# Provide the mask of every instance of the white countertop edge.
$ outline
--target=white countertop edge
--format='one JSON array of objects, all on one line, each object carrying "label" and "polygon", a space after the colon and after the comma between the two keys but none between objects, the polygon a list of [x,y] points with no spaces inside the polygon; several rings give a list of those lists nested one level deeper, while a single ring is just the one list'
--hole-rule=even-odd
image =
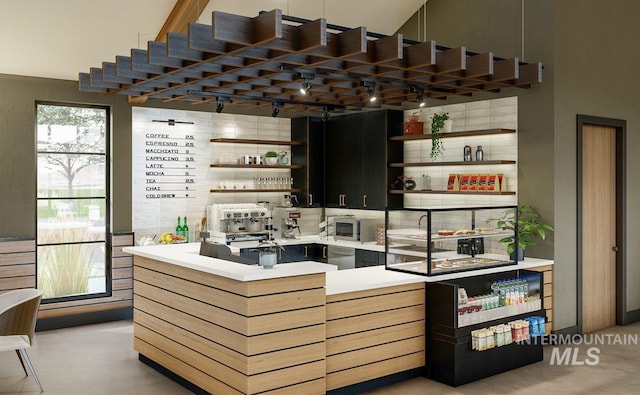
[{"label": "white countertop edge", "polygon": [[413,274],[391,270],[386,270],[385,266],[376,266],[332,272],[327,273],[326,294],[330,295],[362,291],[379,288],[423,282],[437,282],[477,276],[523,269],[530,269],[554,264],[553,260],[533,258],[525,258],[525,261],[521,261],[516,265],[512,265],[469,271],[447,274],[431,276]]},{"label": "white countertop edge", "polygon": [[299,262],[275,265],[272,269],[265,269],[260,266],[243,264],[199,255],[199,249],[200,243],[129,247],[123,247],[123,252],[184,267],[240,281],[252,281],[288,277],[337,271],[337,266],[310,261]]},{"label": "white countertop edge", "polygon": [[[297,245],[314,243],[329,246],[335,246],[346,247],[365,250],[381,252],[385,252],[385,246],[376,244],[376,242],[357,242],[338,240],[334,240],[333,237],[326,238],[322,238],[316,235],[312,235],[308,236],[301,236],[300,238],[292,239],[277,239],[278,244],[285,247],[289,245]],[[234,248],[256,248],[259,243],[255,241],[248,241],[244,242],[235,242],[230,244],[229,247]]]},{"label": "white countertop edge", "polygon": [[267,269],[254,265],[247,265],[199,255],[199,243],[153,246],[123,247],[123,252],[165,262],[192,269],[240,281],[251,281],[305,275],[309,274],[326,273],[326,295],[332,295],[421,282],[436,282],[503,272],[521,269],[528,269],[555,264],[553,260],[533,258],[527,258],[516,265],[512,265],[469,271],[432,276],[428,276],[388,270],[383,266],[376,266],[338,271],[335,265],[309,261],[282,264],[278,264],[271,269]]}]

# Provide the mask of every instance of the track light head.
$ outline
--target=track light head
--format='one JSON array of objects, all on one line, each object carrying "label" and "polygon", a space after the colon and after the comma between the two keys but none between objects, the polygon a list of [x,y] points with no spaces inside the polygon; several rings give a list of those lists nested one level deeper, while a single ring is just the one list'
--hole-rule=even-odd
[{"label": "track light head", "polygon": [[361,86],[366,87],[368,97],[370,102],[375,102],[377,98],[375,94],[375,83],[374,81],[366,80],[362,80],[361,82]]},{"label": "track light head", "polygon": [[273,117],[277,117],[280,111],[280,103],[276,102],[273,102],[272,105],[272,112],[271,116]]},{"label": "track light head", "polygon": [[310,81],[311,80],[305,79],[305,81],[302,85],[300,89],[300,91],[303,95],[307,95],[310,90],[311,90],[312,86],[312,85]]},{"label": "track light head", "polygon": [[312,83],[311,82],[315,77],[314,73],[300,72],[299,77],[304,80],[300,88],[300,91],[302,95],[307,95],[309,91],[310,91],[312,87]]},{"label": "track light head", "polygon": [[231,102],[231,98],[227,96],[216,96],[216,111],[217,113],[221,113],[222,112],[224,108],[225,102]]},{"label": "track light head", "polygon": [[328,106],[323,106],[323,114],[322,119],[324,122],[328,121],[331,116]]},{"label": "track light head", "polygon": [[423,88],[415,86],[411,86],[410,89],[411,92],[416,94],[416,102],[418,103],[419,107],[424,107],[426,104],[423,94],[424,90]]}]

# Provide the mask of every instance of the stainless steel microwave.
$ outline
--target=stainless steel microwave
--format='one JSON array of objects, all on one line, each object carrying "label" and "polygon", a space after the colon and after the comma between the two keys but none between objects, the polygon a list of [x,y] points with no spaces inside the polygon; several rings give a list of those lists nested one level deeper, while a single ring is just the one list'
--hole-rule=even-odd
[{"label": "stainless steel microwave", "polygon": [[359,242],[368,242],[376,240],[376,223],[381,222],[374,219],[341,218],[336,218],[334,221],[334,236],[335,240],[341,240]]}]

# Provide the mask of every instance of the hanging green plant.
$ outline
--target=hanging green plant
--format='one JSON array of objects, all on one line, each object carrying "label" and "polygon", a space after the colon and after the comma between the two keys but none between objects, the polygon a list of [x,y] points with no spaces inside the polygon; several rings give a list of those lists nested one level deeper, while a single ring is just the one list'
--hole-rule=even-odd
[{"label": "hanging green plant", "polygon": [[432,145],[430,155],[431,159],[435,159],[443,153],[444,148],[442,144],[441,137],[441,132],[444,126],[445,121],[449,119],[448,113],[442,112],[433,115],[431,125],[431,139]]}]

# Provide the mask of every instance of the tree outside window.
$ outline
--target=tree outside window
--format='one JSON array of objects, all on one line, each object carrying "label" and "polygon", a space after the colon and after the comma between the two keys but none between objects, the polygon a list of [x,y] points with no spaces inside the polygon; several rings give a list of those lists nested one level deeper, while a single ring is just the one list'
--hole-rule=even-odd
[{"label": "tree outside window", "polygon": [[110,280],[107,249],[105,240],[108,233],[109,214],[108,205],[108,143],[109,115],[108,108],[100,107],[39,103],[37,107],[37,157],[38,161],[37,204],[37,251],[38,285],[47,299],[68,298],[78,298],[108,293]]}]

